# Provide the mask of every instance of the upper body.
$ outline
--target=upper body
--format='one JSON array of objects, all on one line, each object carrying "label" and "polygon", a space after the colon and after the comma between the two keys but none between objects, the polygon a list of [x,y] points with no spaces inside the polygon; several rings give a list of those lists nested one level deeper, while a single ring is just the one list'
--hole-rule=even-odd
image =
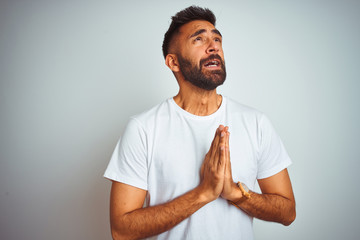
[{"label": "upper body", "polygon": [[[175,16],[164,39],[163,50],[166,64],[174,74],[180,89],[178,95],[147,112],[133,118],[129,123],[115,151],[105,176],[113,180],[110,209],[113,239],[136,239],[157,236],[161,239],[190,239],[207,236],[198,232],[208,230],[213,239],[218,239],[232,229],[238,229],[228,234],[229,238],[252,239],[252,217],[289,225],[295,218],[295,202],[289,177],[286,167],[291,163],[283,146],[266,117],[254,110],[246,107],[218,94],[215,89],[225,81],[226,75],[221,33],[215,28],[215,18],[209,10],[191,7],[180,12]],[[257,179],[262,194],[245,189],[247,184],[252,190]],[[142,206],[146,199],[146,207]],[[237,185],[238,180],[243,184]]]},{"label": "upper body", "polygon": [[[198,116],[187,112],[178,106],[172,98],[143,113],[131,118],[121,139],[118,143],[104,177],[142,189],[147,192],[145,203],[146,207],[159,205],[184,194],[200,184],[200,170],[204,157],[210,146],[216,128],[222,123],[229,127],[229,149],[231,156],[232,178],[244,183],[253,191],[257,179],[267,178],[279,172],[289,166],[291,162],[280,140],[266,116],[258,111],[238,103],[224,96],[220,108],[213,114],[206,116]],[[222,198],[218,198],[205,206],[169,231],[160,235],[155,239],[252,239],[252,217],[239,210]],[[222,225],[215,227],[220,218]]]}]

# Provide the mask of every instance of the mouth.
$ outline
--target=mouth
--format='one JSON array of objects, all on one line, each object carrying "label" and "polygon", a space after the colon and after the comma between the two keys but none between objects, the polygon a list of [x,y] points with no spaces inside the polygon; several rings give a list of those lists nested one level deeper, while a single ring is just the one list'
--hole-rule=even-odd
[{"label": "mouth", "polygon": [[209,58],[201,60],[200,62],[203,67],[207,69],[216,70],[221,69],[223,63],[221,57],[218,55],[213,55],[209,57]]},{"label": "mouth", "polygon": [[210,60],[206,62],[205,61],[204,67],[209,68],[215,68],[220,66],[220,61],[216,59],[212,59]]}]

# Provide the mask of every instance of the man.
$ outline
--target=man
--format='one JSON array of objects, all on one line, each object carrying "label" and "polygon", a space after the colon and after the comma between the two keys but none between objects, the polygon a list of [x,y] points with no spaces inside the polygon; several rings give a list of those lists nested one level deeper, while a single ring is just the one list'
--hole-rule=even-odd
[{"label": "man", "polygon": [[[179,93],[173,98],[169,99],[146,112],[131,118],[104,175],[113,181],[112,185],[110,210],[112,235],[114,239],[139,239],[152,237],[152,239],[253,239],[252,224],[253,217],[269,221],[273,221],[288,225],[295,219],[295,202],[287,169],[291,162],[279,138],[266,117],[258,111],[235,102],[228,98],[217,94],[216,87],[224,82],[226,75],[221,33],[215,28],[215,17],[210,10],[192,6],[176,14],[164,38],[163,49],[166,64],[174,74],[180,87]],[[257,180],[261,190],[261,194],[252,191]]]}]

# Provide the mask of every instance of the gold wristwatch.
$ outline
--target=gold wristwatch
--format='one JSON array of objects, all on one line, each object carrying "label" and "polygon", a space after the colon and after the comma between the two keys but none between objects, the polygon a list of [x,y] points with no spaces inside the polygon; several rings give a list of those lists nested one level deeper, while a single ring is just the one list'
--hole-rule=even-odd
[{"label": "gold wristwatch", "polygon": [[243,196],[244,197],[248,199],[250,198],[250,191],[248,187],[243,183],[240,182],[240,180],[237,184]]}]

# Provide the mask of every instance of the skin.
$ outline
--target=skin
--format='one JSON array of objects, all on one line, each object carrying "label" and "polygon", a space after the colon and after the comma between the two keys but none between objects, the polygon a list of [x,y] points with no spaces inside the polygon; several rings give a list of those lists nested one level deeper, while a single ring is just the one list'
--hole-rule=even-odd
[{"label": "skin", "polygon": [[[166,65],[172,70],[179,84],[179,93],[174,98],[176,103],[185,110],[195,115],[204,116],[212,114],[217,110],[221,103],[221,96],[216,93],[216,89],[209,91],[198,88],[185,80],[179,69],[178,54],[185,56],[192,61],[192,63],[198,66],[201,59],[204,59],[208,57],[212,54],[218,54],[224,61],[224,54],[222,48],[222,36],[213,31],[216,28],[208,22],[204,21],[193,21],[187,24],[186,24],[180,28],[178,36],[176,39],[176,44],[169,49],[170,54],[167,55],[165,61]],[[211,74],[211,70],[217,70],[221,67],[205,68],[203,68],[205,74]],[[202,29],[205,29],[206,31],[194,36],[195,33]]]},{"label": "skin", "polygon": [[[288,173],[286,169],[273,176],[258,181],[262,194],[251,192],[251,199],[244,199],[240,190],[231,175],[231,165],[229,147],[229,128],[224,126],[220,125],[216,132],[209,150],[204,159],[200,173],[201,180],[199,185],[185,194],[160,205],[142,208],[147,191],[132,186],[114,181],[112,185],[110,203],[111,230],[114,239],[138,239],[157,235],[170,229],[191,215],[206,204],[221,197],[235,203],[239,208],[234,207],[234,211],[244,211],[251,216],[264,220],[278,222],[288,226],[295,218],[295,202],[290,180]],[[182,26],[176,39],[175,47],[171,48],[166,58],[165,63],[173,72],[179,84],[179,92],[174,98],[175,102],[185,110],[195,115],[204,116],[214,113],[220,106],[222,97],[216,93],[216,89],[209,91],[200,89],[185,80],[180,71],[177,57],[179,53],[191,60],[195,64],[199,64],[200,60],[216,53],[223,59],[224,55],[222,49],[222,39],[213,25],[205,21],[193,21]],[[204,74],[210,74],[219,67],[203,68]],[[201,34],[196,34],[201,30]]]}]

